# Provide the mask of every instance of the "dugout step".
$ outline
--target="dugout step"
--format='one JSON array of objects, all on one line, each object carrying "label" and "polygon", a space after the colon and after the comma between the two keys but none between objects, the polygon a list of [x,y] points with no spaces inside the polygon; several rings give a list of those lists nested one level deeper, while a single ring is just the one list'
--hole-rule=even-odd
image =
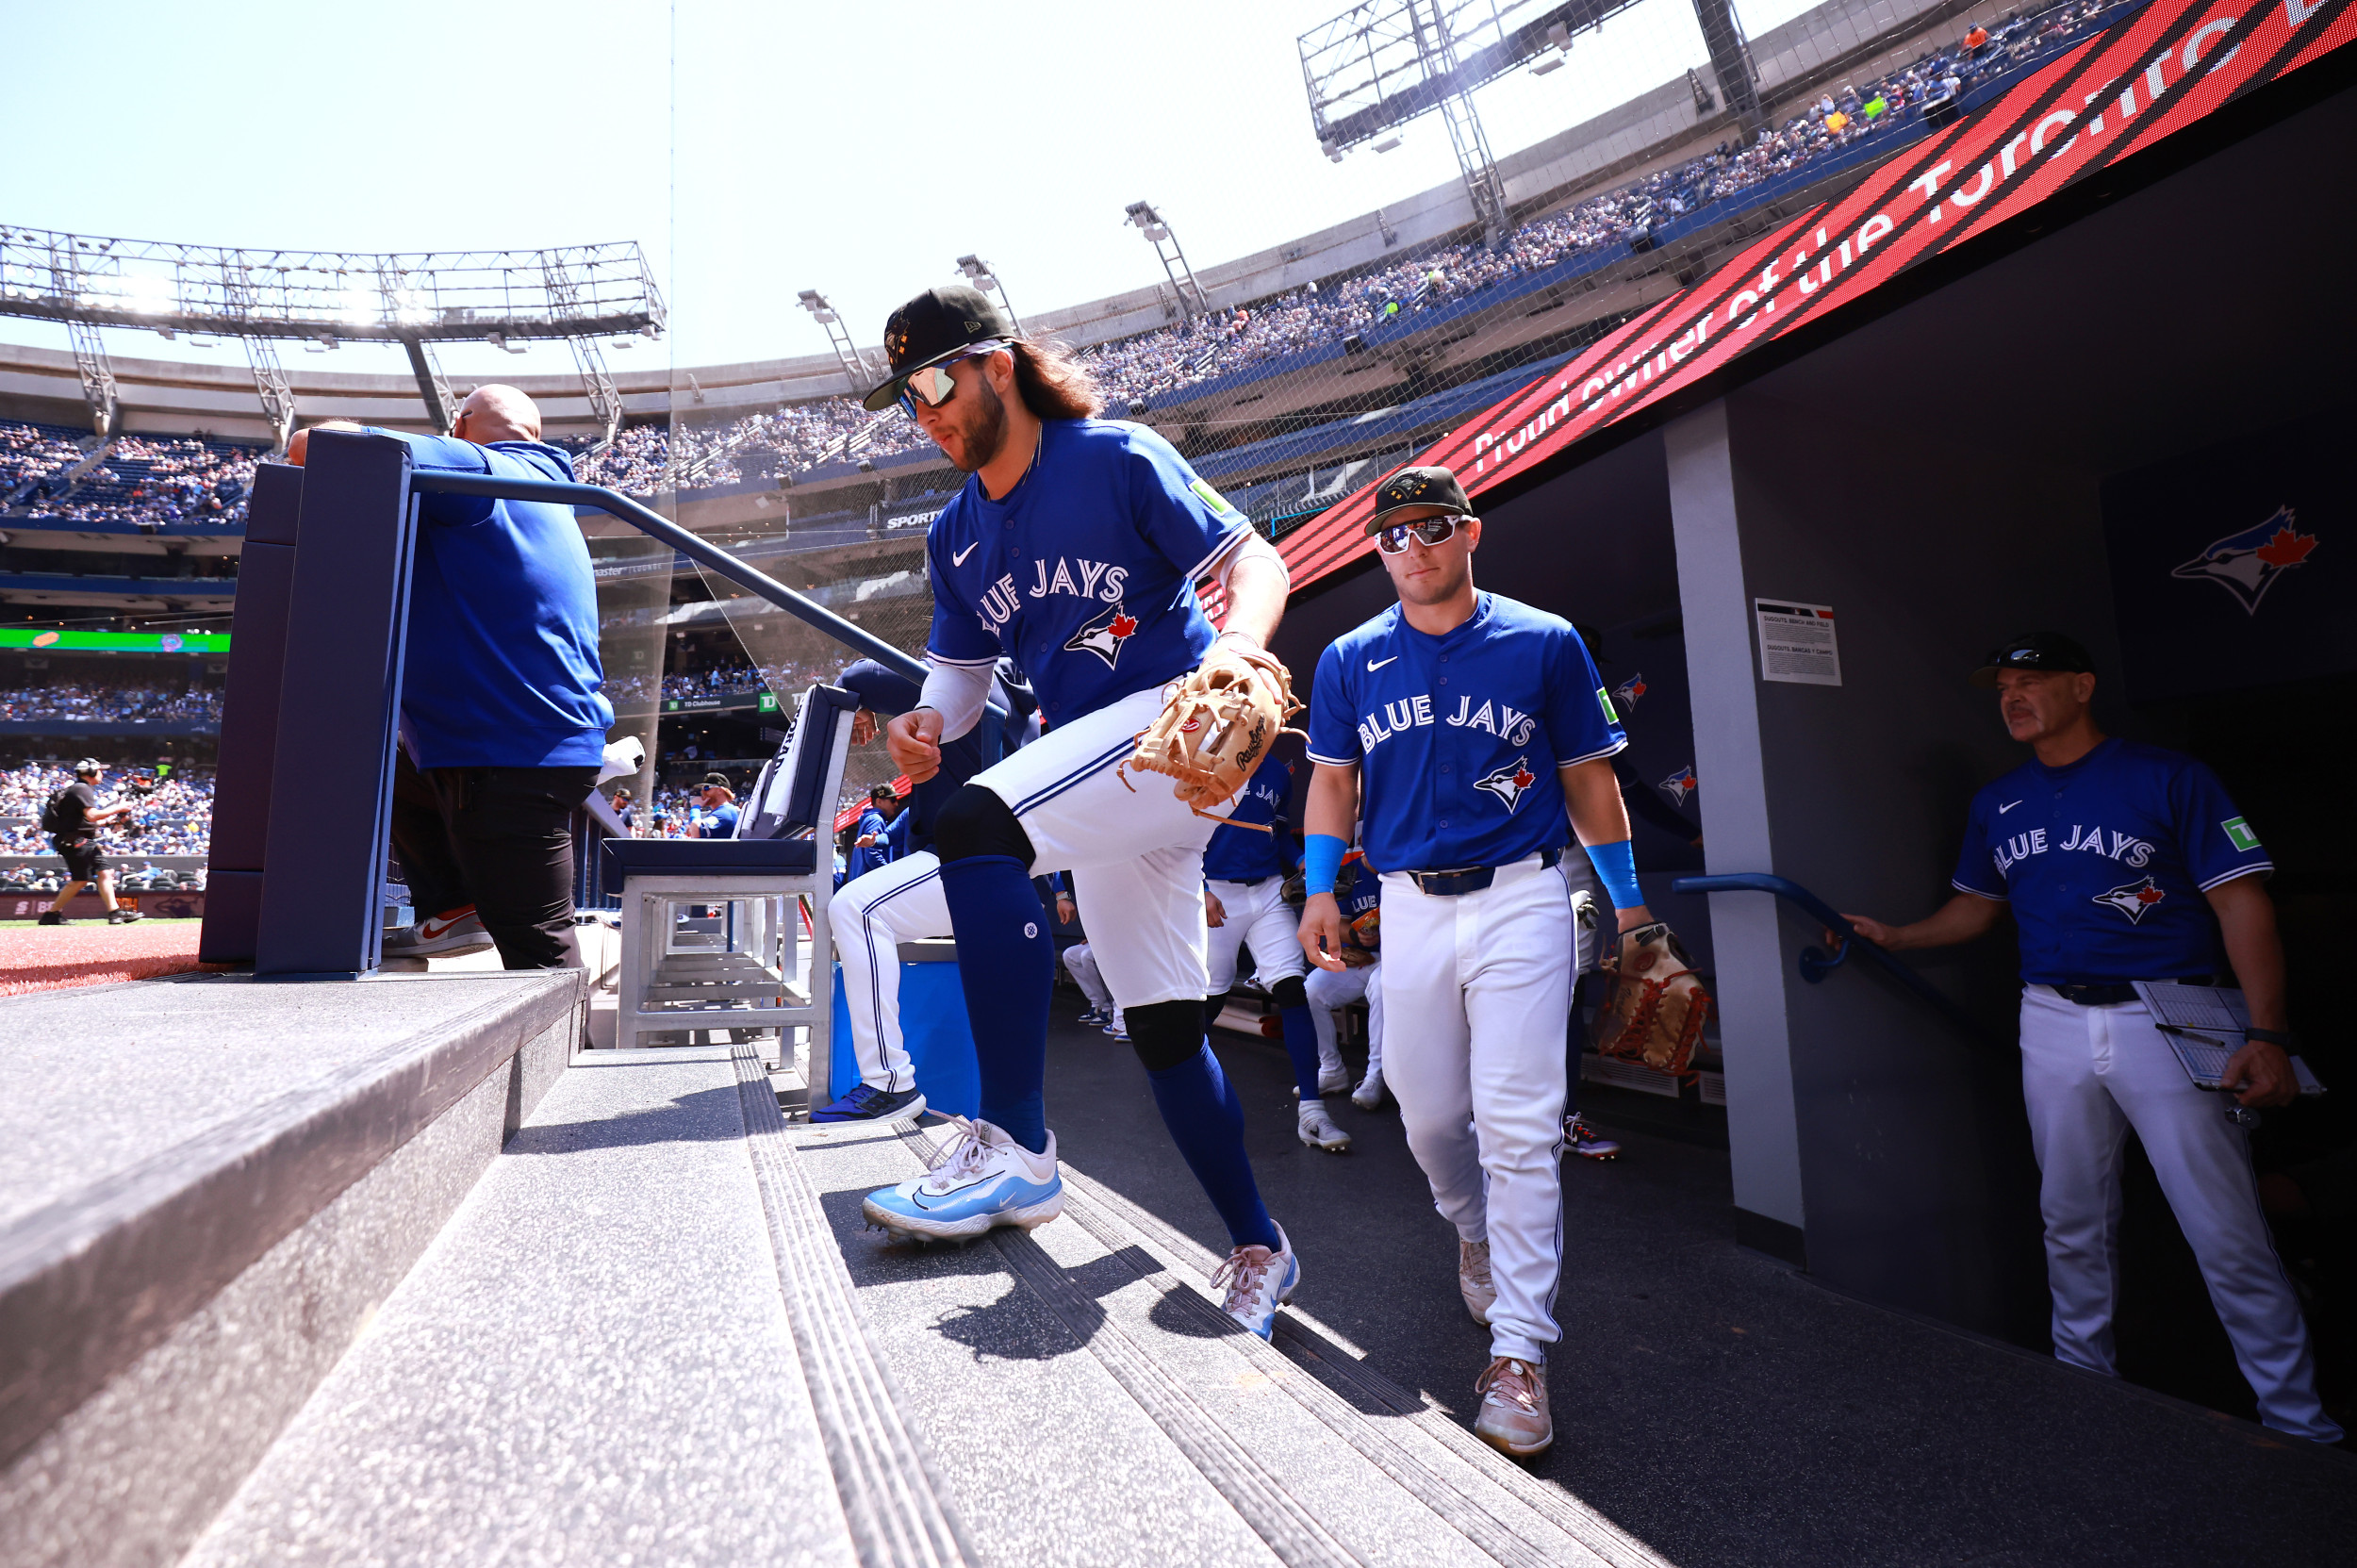
[{"label": "dugout step", "polygon": [[[874,1410],[845,1413],[846,1387],[803,1376],[810,1334],[821,1336],[834,1371],[856,1371],[847,1316],[789,1256],[798,1209],[781,1172],[783,1128],[767,1079],[746,1047],[585,1055],[492,1163],[471,1196],[186,1560],[190,1568],[344,1562],[361,1542],[372,1562],[408,1564],[507,1560],[719,1564],[764,1562],[952,1564],[967,1560],[940,1510],[909,1504],[928,1484],[902,1428]],[[830,1466],[830,1451],[869,1454],[868,1470],[847,1478]]]},{"label": "dugout step", "polygon": [[948,1134],[903,1124],[794,1124],[790,1131],[916,1424],[936,1434],[935,1455],[953,1496],[990,1499],[964,1511],[979,1553],[989,1560],[1080,1565],[1201,1561],[1306,1564],[1658,1564],[1661,1560],[1557,1488],[1536,1480],[1423,1401],[1372,1372],[1341,1336],[1294,1308],[1280,1313],[1275,1345],[1260,1342],[1224,1317],[1208,1284],[1217,1258],[1067,1164],[1065,1215],[1026,1235],[1004,1230],[972,1245],[890,1245],[865,1226],[859,1204],[868,1189],[920,1173]]},{"label": "dugout step", "polygon": [[173,1561],[222,1508],[455,1210],[503,1142],[561,1076],[581,1037],[587,979],[580,970],[387,977],[354,982],[272,982],[241,975],[204,975],[35,994],[0,1000],[9,1090],[0,1100],[0,1563],[98,1565]]}]

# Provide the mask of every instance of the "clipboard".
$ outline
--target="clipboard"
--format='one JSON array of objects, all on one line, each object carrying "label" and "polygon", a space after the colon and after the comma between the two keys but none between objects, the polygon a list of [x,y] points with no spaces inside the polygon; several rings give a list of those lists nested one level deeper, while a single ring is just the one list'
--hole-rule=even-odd
[{"label": "clipboard", "polygon": [[[2245,1044],[2250,1019],[2244,992],[2236,988],[2190,985],[2173,982],[2131,982],[2195,1086],[2217,1092],[2228,1062]],[[2326,1092],[2301,1057],[2294,1053],[2289,1059],[2302,1096],[2317,1096]]]}]

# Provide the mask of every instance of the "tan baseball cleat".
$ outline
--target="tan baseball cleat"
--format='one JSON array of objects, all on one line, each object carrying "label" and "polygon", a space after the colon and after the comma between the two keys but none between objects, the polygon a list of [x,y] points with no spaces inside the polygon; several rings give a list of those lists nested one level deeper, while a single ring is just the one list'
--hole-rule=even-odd
[{"label": "tan baseball cleat", "polygon": [[1475,1386],[1482,1400],[1475,1425],[1475,1435],[1510,1457],[1528,1460],[1544,1453],[1553,1444],[1552,1422],[1543,1368],[1514,1358],[1495,1358]]}]

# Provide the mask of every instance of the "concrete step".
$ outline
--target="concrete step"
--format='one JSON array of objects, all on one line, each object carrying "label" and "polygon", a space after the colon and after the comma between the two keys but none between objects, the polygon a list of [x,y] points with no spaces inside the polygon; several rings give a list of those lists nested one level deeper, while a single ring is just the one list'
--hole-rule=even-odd
[{"label": "concrete step", "polygon": [[1662,1560],[1558,1489],[1536,1480],[1423,1402],[1365,1367],[1338,1334],[1289,1308],[1272,1346],[1227,1320],[1208,1286],[1215,1257],[1067,1164],[1065,1217],[1028,1235],[1003,1230],[964,1248],[889,1246],[864,1227],[858,1204],[867,1190],[924,1170],[947,1138],[900,1122],[892,1128],[797,1125],[793,1133],[866,1309],[954,1495],[993,1500],[967,1512],[977,1547],[990,1560],[1086,1564],[1181,1560],[1308,1564],[1658,1564]]},{"label": "concrete step", "polygon": [[[592,1052],[557,1083],[188,1559],[189,1564],[651,1562],[669,1564],[959,1560],[953,1531],[940,1528],[935,1549],[863,1558],[830,1463],[830,1446],[874,1441],[859,1422],[821,1424],[797,1339],[827,1315],[783,1276],[771,1223],[793,1224],[794,1203],[764,1164],[746,1102],[776,1117],[775,1100],[755,1062],[747,1097],[729,1047]],[[862,1521],[864,1538],[893,1538],[890,1499]]]},{"label": "concrete step", "polygon": [[19,1565],[159,1563],[176,1560],[243,1480],[566,1066],[582,1036],[586,983],[578,970],[298,983],[208,974],[0,999],[8,1092],[0,1098],[0,1562]]}]

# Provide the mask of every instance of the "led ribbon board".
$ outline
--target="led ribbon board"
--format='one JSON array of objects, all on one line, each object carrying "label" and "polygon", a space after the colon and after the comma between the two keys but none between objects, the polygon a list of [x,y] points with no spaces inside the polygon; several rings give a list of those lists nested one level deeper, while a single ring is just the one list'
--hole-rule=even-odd
[{"label": "led ribbon board", "polygon": [[[1445,437],[1413,461],[1451,467],[1472,495],[1525,471],[1954,245],[2347,43],[2355,29],[2347,0],[2157,0],[2026,77],[2006,95],[1876,169],[1850,191],[1802,215]],[[1279,542],[1296,589],[1373,549],[1363,531],[1377,484],[1372,484]]]}]

